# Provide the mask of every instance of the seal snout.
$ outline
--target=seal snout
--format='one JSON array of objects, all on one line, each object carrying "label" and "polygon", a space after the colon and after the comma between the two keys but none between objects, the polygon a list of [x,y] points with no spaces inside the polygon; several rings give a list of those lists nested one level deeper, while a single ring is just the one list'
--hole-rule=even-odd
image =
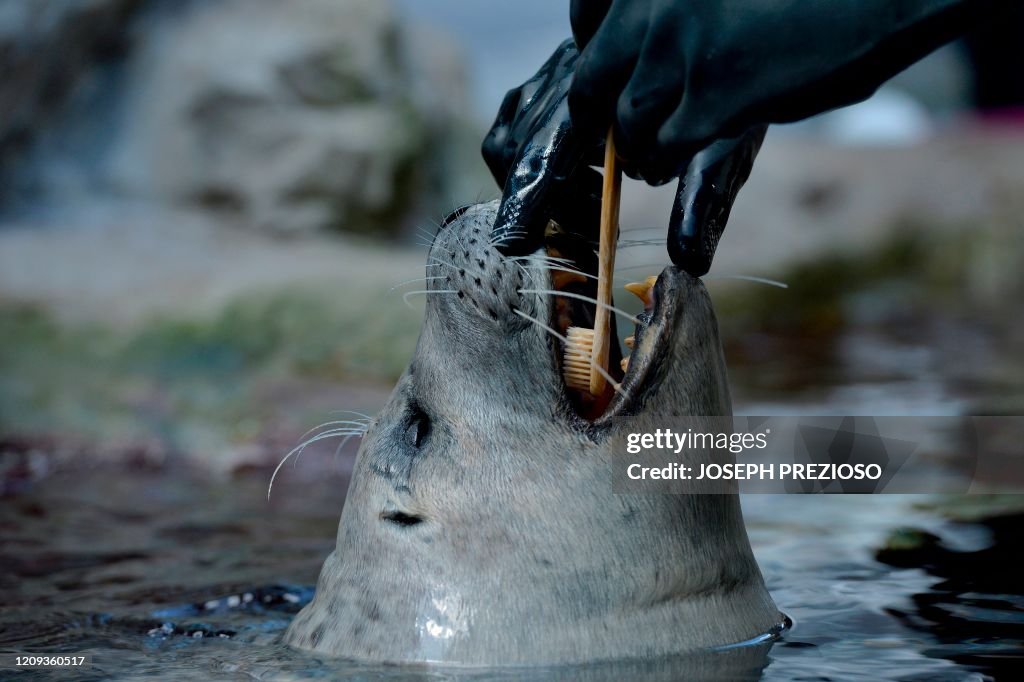
[{"label": "seal snout", "polygon": [[[489,236],[498,204],[494,202],[461,209],[450,216],[431,247],[427,265],[432,291],[431,305],[437,306],[438,332],[458,344],[461,350],[473,349],[491,362],[496,348],[515,348],[520,357],[510,358],[512,362],[537,364],[543,357],[544,367],[534,366],[533,370],[554,373],[563,414],[574,415],[574,424],[595,423],[642,409],[635,399],[651,390],[671,373],[668,360],[673,356],[673,345],[687,338],[684,327],[704,328],[708,322],[702,312],[711,306],[699,281],[670,265],[657,275],[626,287],[644,306],[635,316],[615,307],[611,334],[623,339],[627,353],[616,343],[610,349],[607,368],[609,383],[602,395],[596,396],[567,387],[564,376],[564,354],[570,328],[593,329],[597,306],[597,256],[592,235],[578,234],[550,221],[546,229],[542,246],[532,254],[515,257],[504,256],[490,243]],[[533,327],[546,341],[548,353],[537,353],[528,342],[508,343],[514,331]],[[617,330],[626,323],[631,328],[623,335]]]},{"label": "seal snout", "polygon": [[431,248],[428,264],[428,277],[432,277],[432,290],[450,301],[455,307],[498,324],[520,320],[513,312],[524,305],[519,290],[525,286],[524,268],[515,261],[503,257],[489,241],[491,211],[484,210],[488,205],[464,209],[448,228],[439,232]]}]

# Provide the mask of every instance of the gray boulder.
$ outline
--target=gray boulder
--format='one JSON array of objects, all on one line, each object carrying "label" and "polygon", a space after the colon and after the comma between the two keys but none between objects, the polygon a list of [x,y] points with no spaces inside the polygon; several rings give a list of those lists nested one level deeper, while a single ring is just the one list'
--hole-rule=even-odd
[{"label": "gray boulder", "polygon": [[[0,3],[0,107],[0,176],[7,180],[9,176],[20,171],[19,165],[39,132],[49,124],[95,65],[118,57],[125,47],[126,25],[143,0],[20,0]],[[7,190],[9,183],[5,182],[1,185]]]},{"label": "gray boulder", "polygon": [[[272,232],[292,234],[330,228],[361,232],[400,228],[411,215],[437,211],[436,198],[447,194],[453,172],[445,156],[464,119],[466,107],[460,58],[444,40],[424,40],[419,31],[401,23],[390,3],[377,0],[207,0],[203,2],[140,1],[142,5],[124,28],[133,45],[120,65],[87,97],[66,108],[60,123],[39,131],[33,162],[24,167],[49,200],[94,198],[97,194],[221,210],[245,225]],[[57,48],[40,48],[47,56]]]}]

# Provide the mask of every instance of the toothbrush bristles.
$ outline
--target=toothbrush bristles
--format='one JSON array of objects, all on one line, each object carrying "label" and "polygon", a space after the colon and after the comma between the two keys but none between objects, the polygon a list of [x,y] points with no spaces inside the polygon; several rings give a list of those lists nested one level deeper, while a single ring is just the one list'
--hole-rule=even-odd
[{"label": "toothbrush bristles", "polygon": [[574,390],[589,391],[592,371],[593,355],[594,330],[581,327],[569,327],[566,334],[568,342],[566,345],[563,362],[563,372],[566,385]]}]

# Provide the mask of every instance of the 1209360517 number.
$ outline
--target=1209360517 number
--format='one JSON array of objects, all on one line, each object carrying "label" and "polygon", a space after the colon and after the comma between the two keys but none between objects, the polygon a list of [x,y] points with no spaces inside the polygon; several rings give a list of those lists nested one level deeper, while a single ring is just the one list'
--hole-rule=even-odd
[{"label": "1209360517 number", "polygon": [[29,655],[20,655],[14,656],[14,665],[17,667],[79,667],[87,664],[87,657],[83,655],[71,654],[33,654]]}]

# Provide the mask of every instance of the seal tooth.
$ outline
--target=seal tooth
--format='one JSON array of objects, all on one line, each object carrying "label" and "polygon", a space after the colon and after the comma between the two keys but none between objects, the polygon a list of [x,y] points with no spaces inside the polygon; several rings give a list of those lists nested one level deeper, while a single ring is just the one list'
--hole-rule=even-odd
[{"label": "seal tooth", "polygon": [[634,349],[635,343],[635,335],[631,335],[624,338],[624,342],[625,346],[631,350]]},{"label": "seal tooth", "polygon": [[624,286],[626,290],[640,298],[645,307],[650,307],[653,303],[653,299],[651,295],[651,291],[657,280],[657,276],[650,276],[642,282],[635,282],[629,283]]},{"label": "seal tooth", "polygon": [[626,356],[621,358],[620,362],[620,366],[623,372],[627,372],[630,360],[630,356]]}]

